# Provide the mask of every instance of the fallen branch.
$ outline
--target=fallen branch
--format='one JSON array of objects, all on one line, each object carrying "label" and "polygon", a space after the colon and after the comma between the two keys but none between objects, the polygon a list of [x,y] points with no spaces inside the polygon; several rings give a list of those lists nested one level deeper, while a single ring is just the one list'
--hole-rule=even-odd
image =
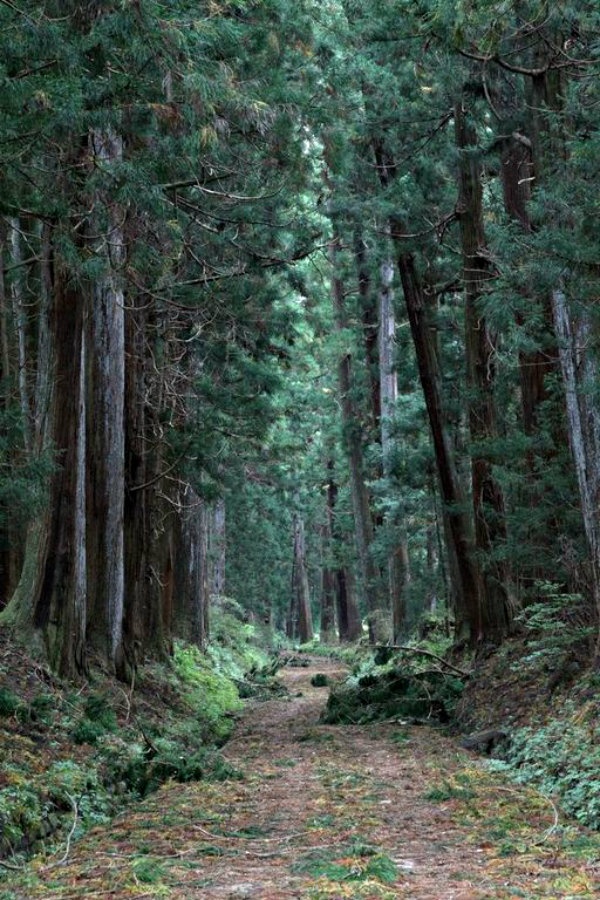
[{"label": "fallen branch", "polygon": [[77,826],[79,818],[79,809],[76,801],[70,794],[66,794],[72,806],[73,814],[73,821],[66,839],[65,849],[61,858],[58,860],[43,867],[44,872],[45,871],[62,866],[67,862],[70,852],[71,842]]},{"label": "fallen branch", "polygon": [[383,644],[381,645],[375,645],[373,649],[380,650],[393,650],[400,651],[422,655],[435,660],[466,679],[472,674],[448,662],[441,657],[427,650],[419,648],[400,645]]},{"label": "fallen branch", "polygon": [[72,805],[74,817],[70,830],[67,836],[66,844],[64,852],[57,865],[64,865],[68,858],[70,851],[70,846],[78,821],[79,812],[77,803],[73,797],[68,793],[67,796]]},{"label": "fallen branch", "polygon": [[0,860],[0,867],[12,871],[23,871],[26,867],[23,865],[16,865],[8,863],[3,860]]}]

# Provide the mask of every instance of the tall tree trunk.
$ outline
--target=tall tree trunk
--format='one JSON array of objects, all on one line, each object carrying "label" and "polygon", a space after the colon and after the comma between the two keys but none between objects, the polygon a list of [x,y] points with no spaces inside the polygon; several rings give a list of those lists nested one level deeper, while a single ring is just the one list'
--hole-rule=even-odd
[{"label": "tall tree trunk", "polygon": [[[362,638],[362,624],[355,591],[353,575],[349,569],[341,564],[334,554],[331,562],[332,568],[333,586],[337,616],[339,638],[341,642],[350,642]],[[327,505],[327,526],[331,534],[334,548],[344,541],[344,536],[340,534],[336,512],[338,489],[334,476],[334,462],[330,459],[327,464],[328,478],[326,491]]]},{"label": "tall tree trunk", "polygon": [[[124,503],[125,447],[124,403],[125,393],[125,340],[124,297],[119,270],[124,262],[124,243],[118,210],[108,207],[111,223],[96,252],[103,262],[105,271],[94,283],[92,297],[92,308],[89,315],[90,355],[88,501],[89,640],[114,671],[124,675],[123,627],[124,605]],[[112,132],[94,132],[91,136],[91,149],[99,167],[108,169],[122,158],[122,140]]]},{"label": "tall tree trunk", "polygon": [[13,311],[13,319],[17,340],[17,364],[18,384],[21,412],[21,419],[25,452],[29,455],[32,449],[32,419],[29,389],[27,350],[27,321],[26,308],[23,287],[23,264],[21,248],[21,222],[14,217],[9,220],[9,240],[11,251],[11,265],[14,271],[11,283],[11,295]]},{"label": "tall tree trunk", "polygon": [[325,566],[322,572],[322,580],[320,610],[320,624],[319,631],[321,644],[332,644],[335,639],[335,574],[332,568]]},{"label": "tall tree trunk", "polygon": [[[366,482],[359,417],[352,398],[352,366],[350,353],[342,350],[338,365],[338,374],[340,389],[343,426],[349,466],[357,550],[360,568],[361,584],[366,600],[369,634],[372,642],[381,643],[389,638],[389,630],[387,622],[389,615],[381,596],[380,583],[381,577],[372,557],[373,527],[369,494]],[[345,327],[344,289],[339,273],[339,262],[340,240],[336,236],[329,247],[332,267],[332,290],[333,306],[337,332],[341,335]]]},{"label": "tall tree trunk", "polygon": [[371,431],[375,432],[379,427],[382,413],[381,403],[380,366],[378,352],[379,327],[378,318],[377,292],[373,288],[367,256],[367,248],[361,228],[357,226],[354,231],[353,244],[358,284],[358,289],[367,374],[367,381],[369,388],[369,416]]},{"label": "tall tree trunk", "polygon": [[[326,486],[326,499],[325,520],[321,530],[321,551],[322,567],[320,614],[320,626],[319,630],[321,643],[333,643],[335,636],[335,585],[333,532],[334,528],[334,509],[331,502],[333,498],[330,497],[331,480]],[[327,466],[331,476],[333,472],[333,463],[330,459]]]},{"label": "tall tree trunk", "polygon": [[[11,375],[9,326],[10,318],[7,302],[6,286],[4,275],[4,257],[5,241],[4,230],[0,224],[0,390],[2,391],[0,400],[2,413],[8,412],[11,400],[10,393],[10,379]],[[11,522],[10,510],[4,503],[0,505],[0,610],[4,608],[14,590],[16,583],[14,576],[14,548],[16,543]]]},{"label": "tall tree trunk", "polygon": [[[447,433],[436,347],[428,310],[428,299],[417,270],[413,253],[408,250],[405,242],[406,228],[399,216],[391,215],[390,220],[390,234],[395,250],[416,357],[418,371],[428,416],[442,499],[445,508],[446,536],[449,546],[449,555],[454,564],[451,569],[457,581],[456,639],[466,638],[472,643],[479,641],[482,633],[478,567],[473,555],[471,523],[467,510],[467,504],[456,468],[449,438]],[[396,164],[382,141],[374,141],[374,154],[378,175],[383,188],[388,187],[396,176]]]},{"label": "tall tree trunk", "polygon": [[50,312],[53,286],[52,268],[51,227],[48,223],[41,223],[40,228],[40,298],[38,314],[36,368],[36,375],[33,416],[34,426],[34,447],[37,454],[47,449],[47,435],[48,415],[51,398],[51,380],[50,363],[51,357]]},{"label": "tall tree trunk", "polygon": [[295,597],[294,607],[297,611],[297,635],[301,644],[307,643],[313,639],[313,628],[306,558],[304,523],[301,516],[294,511],[293,520],[293,547],[294,569],[293,590]]},{"label": "tall tree trunk", "polygon": [[[565,414],[561,402],[550,392],[551,376],[560,374],[560,365],[552,314],[552,305],[549,296],[539,296],[524,287],[522,301],[524,311],[516,313],[516,323],[527,336],[527,344],[538,344],[531,349],[519,349],[519,375],[523,429],[531,443],[526,452],[527,479],[524,501],[534,511],[528,533],[532,542],[544,550],[524,570],[516,571],[517,583],[530,594],[538,582],[552,580],[555,576],[555,556],[562,528],[560,517],[553,509],[545,480],[551,467],[557,465],[568,439],[563,425]],[[501,176],[505,210],[513,222],[519,225],[525,235],[531,234],[533,230],[529,212],[529,205],[535,180],[531,140],[519,132],[506,139],[501,158]],[[548,430],[548,423],[543,421],[550,403],[560,407],[552,417],[550,425],[552,444],[545,440],[541,448],[538,438],[543,429]],[[548,509],[539,528],[534,523],[538,520],[540,507]]]},{"label": "tall tree trunk", "polygon": [[208,542],[208,526],[211,513],[206,504],[188,484],[182,494],[180,519],[181,527],[176,545],[174,583],[174,633],[178,636],[194,643],[201,648],[205,647],[208,637],[209,575]]},{"label": "tall tree trunk", "polygon": [[86,522],[85,499],[86,423],[86,392],[85,387],[86,351],[83,326],[84,304],[80,293],[70,281],[64,267],[56,266],[54,280],[50,321],[53,390],[48,419],[48,434],[56,451],[57,465],[51,479],[47,514],[30,528],[21,578],[13,596],[3,615],[4,620],[15,625],[21,638],[32,642],[36,634],[42,637],[47,657],[53,668],[66,677],[72,677],[86,670]]},{"label": "tall tree trunk", "polygon": [[[576,316],[569,308],[564,290],[557,288],[552,295],[553,312],[557,336],[559,340],[559,353],[565,388],[570,444],[578,483],[583,523],[588,546],[592,572],[592,590],[597,613],[600,621],[600,410],[596,398],[597,386],[600,380],[600,370],[588,311],[582,308]],[[596,661],[600,660],[600,639],[599,635],[596,650]]]},{"label": "tall tree trunk", "polygon": [[[394,271],[393,261],[387,261],[381,265],[381,285],[379,295],[379,325],[378,346],[380,402],[380,436],[382,451],[382,467],[384,477],[389,480],[392,476],[392,458],[394,446],[391,430],[391,424],[398,397],[398,389],[395,359],[395,323],[394,298],[392,286]],[[395,516],[387,514],[386,523],[389,529],[398,534],[396,545],[388,558],[388,573],[393,635],[394,642],[400,642],[406,629],[406,596],[410,580],[410,564],[406,526],[404,521],[397,521],[398,512]]]},{"label": "tall tree trunk", "polygon": [[497,438],[497,420],[494,394],[495,360],[494,338],[490,330],[482,303],[494,276],[490,263],[484,227],[481,179],[481,165],[477,151],[477,138],[461,100],[455,107],[455,132],[459,158],[459,187],[458,214],[462,244],[465,317],[466,377],[471,445],[472,496],[475,527],[475,545],[479,560],[480,596],[482,637],[497,643],[509,632],[514,613],[513,603],[509,593],[509,576],[506,563],[494,555],[506,542],[505,506],[502,489],[494,475],[489,454],[489,444]]},{"label": "tall tree trunk", "polygon": [[217,598],[224,596],[226,592],[225,582],[226,564],[226,509],[225,502],[221,497],[215,503],[212,516],[213,520],[212,535],[212,557],[213,557],[211,593]]}]

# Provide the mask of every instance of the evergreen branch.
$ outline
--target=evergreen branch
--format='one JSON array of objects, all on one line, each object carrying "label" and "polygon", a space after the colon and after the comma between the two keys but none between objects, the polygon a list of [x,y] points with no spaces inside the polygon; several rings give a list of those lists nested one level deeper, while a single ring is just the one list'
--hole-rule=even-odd
[{"label": "evergreen branch", "polygon": [[135,485],[129,488],[130,493],[136,492],[147,488],[160,481],[164,477],[165,477],[174,470],[185,457],[192,441],[189,442],[181,453],[174,461],[174,462],[165,469],[143,484]]},{"label": "evergreen branch", "polygon": [[[275,267],[288,265],[306,258],[316,251],[327,245],[321,244],[306,248],[287,258],[259,256],[251,251],[245,251],[252,254],[255,259],[264,260],[260,266],[261,270]],[[184,287],[207,284],[215,281],[251,274],[245,263],[241,263],[238,267],[227,272],[206,275],[184,281],[176,282],[175,287]]]},{"label": "evergreen branch", "polygon": [[429,651],[420,648],[401,645],[383,644],[381,645],[374,645],[374,649],[387,649],[400,651],[422,655],[435,660],[461,676],[468,679],[472,673],[462,669],[450,663],[441,657]]},{"label": "evergreen branch", "polygon": [[[186,197],[178,196],[175,200],[167,198],[170,203],[177,207],[182,207],[192,213],[196,213],[204,217],[216,220],[217,222],[239,226],[240,224],[239,220],[234,219],[222,216],[201,208]],[[244,220],[244,224],[263,226],[273,229],[289,229],[294,224],[290,221],[282,223],[275,223],[263,220],[253,218]],[[194,219],[199,225],[198,219]],[[209,227],[204,225],[201,227]]]},{"label": "evergreen branch", "polygon": [[7,870],[14,871],[24,871],[25,867],[24,865],[14,865],[5,861],[0,859],[0,867],[1,867]]},{"label": "evergreen branch", "polygon": [[15,4],[10,1],[12,0],[0,0],[0,4],[5,6],[12,10],[27,20],[30,24],[35,26],[36,24],[32,18],[28,14],[22,10]]},{"label": "evergreen branch", "polygon": [[551,59],[543,66],[535,68],[531,68],[514,64],[508,62],[497,54],[482,54],[471,51],[468,51],[463,48],[458,48],[458,54],[466,58],[480,62],[485,65],[491,62],[495,63],[505,70],[515,74],[520,74],[534,78],[539,77],[545,74],[549,71],[573,67],[579,68],[591,65],[598,61],[590,60],[577,60],[568,58],[563,62],[559,62]]}]

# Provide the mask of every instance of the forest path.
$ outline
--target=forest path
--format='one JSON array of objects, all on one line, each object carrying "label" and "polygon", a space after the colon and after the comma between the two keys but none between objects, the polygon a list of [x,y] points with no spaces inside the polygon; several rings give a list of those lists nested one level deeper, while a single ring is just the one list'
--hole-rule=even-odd
[{"label": "forest path", "polygon": [[336,662],[313,658],[307,668],[286,668],[279,674],[291,695],[248,705],[224,754],[244,777],[220,783],[170,784],[121,815],[109,826],[98,827],[68,849],[64,864],[33,863],[28,890],[14,893],[14,900],[70,900],[143,898],[269,900],[342,898],[440,900],[529,897],[567,898],[599,896],[598,836],[558,823],[554,806],[538,793],[509,784],[460,750],[452,740],[433,728],[389,723],[365,726],[329,726],[318,723],[327,690],[311,686],[311,677],[320,671],[332,679],[343,674]]}]

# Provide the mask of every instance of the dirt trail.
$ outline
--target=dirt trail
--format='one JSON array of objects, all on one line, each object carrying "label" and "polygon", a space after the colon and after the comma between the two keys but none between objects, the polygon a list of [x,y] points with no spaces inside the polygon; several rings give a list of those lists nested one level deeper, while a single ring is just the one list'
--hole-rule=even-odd
[{"label": "dirt trail", "polygon": [[318,719],[326,699],[326,689],[311,687],[311,676],[320,671],[331,677],[341,674],[332,661],[312,660],[309,668],[286,668],[281,674],[291,696],[248,706],[224,754],[244,775],[240,780],[167,786],[120,817],[110,826],[97,829],[69,848],[62,866],[41,861],[33,866],[26,890],[20,879],[12,893],[0,895],[13,900],[103,898],[107,900],[160,897],[184,900],[228,898],[266,900],[345,898],[455,900],[526,897],[599,897],[598,837],[559,824],[552,803],[536,793],[515,787],[492,775],[435,729],[391,723],[371,726],[323,726]]}]

